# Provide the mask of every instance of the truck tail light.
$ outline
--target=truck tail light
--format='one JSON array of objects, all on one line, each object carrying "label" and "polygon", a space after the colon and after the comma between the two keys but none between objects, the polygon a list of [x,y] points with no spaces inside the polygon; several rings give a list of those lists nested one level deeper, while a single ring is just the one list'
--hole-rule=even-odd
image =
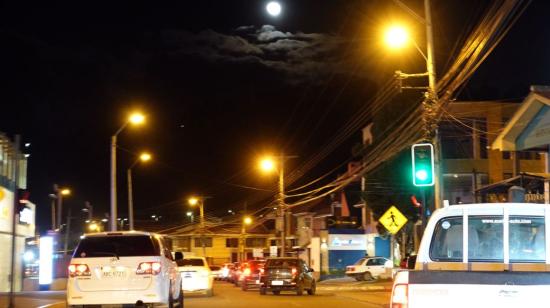
[{"label": "truck tail light", "polygon": [[91,276],[91,272],[89,269],[88,265],[84,264],[70,264],[68,267],[68,269],[70,277],[83,276]]},{"label": "truck tail light", "polygon": [[137,269],[136,272],[137,275],[144,275],[149,274],[156,275],[160,273],[161,269],[161,264],[158,262],[143,262],[139,264]]},{"label": "truck tail light", "polygon": [[395,278],[395,282],[392,291],[391,300],[391,304],[390,308],[408,308],[408,272],[399,272]]}]

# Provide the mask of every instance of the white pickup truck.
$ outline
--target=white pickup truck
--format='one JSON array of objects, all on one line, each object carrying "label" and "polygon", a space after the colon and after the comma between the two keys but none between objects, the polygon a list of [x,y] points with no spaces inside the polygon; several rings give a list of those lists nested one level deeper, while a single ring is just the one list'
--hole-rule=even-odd
[{"label": "white pickup truck", "polygon": [[419,308],[442,307],[449,308],[504,307],[508,308],[541,307],[550,307],[550,228],[545,228],[545,224],[550,226],[550,205],[532,204],[494,203],[496,204],[477,204],[449,206],[435,211],[428,223],[422,238],[416,261],[415,270],[398,272],[395,278],[391,298],[391,308]]}]

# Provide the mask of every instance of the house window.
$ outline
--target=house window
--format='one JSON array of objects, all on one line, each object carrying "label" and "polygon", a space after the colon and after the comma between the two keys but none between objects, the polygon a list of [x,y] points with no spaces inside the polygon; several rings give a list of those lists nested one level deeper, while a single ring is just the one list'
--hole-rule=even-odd
[{"label": "house window", "polygon": [[203,244],[201,243],[204,243],[204,247],[212,247],[212,238],[210,237],[199,238],[201,237],[194,239],[195,245],[193,246],[198,247],[203,247]]},{"label": "house window", "polygon": [[247,238],[246,241],[246,247],[265,247],[266,245],[267,240],[264,238]]},{"label": "house window", "polygon": [[237,248],[239,245],[239,239],[237,238],[227,238],[226,241],[226,247],[229,248]]}]

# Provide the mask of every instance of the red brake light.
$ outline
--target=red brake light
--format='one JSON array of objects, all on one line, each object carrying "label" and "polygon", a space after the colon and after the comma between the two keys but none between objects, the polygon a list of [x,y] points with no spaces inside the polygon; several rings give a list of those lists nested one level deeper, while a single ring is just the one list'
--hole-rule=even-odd
[{"label": "red brake light", "polygon": [[294,268],[291,269],[292,275],[293,276],[295,276],[297,273],[297,268],[292,267]]},{"label": "red brake light", "polygon": [[70,264],[68,267],[68,269],[70,277],[81,276],[91,276],[91,273],[88,266],[85,264]]},{"label": "red brake light", "polygon": [[391,301],[391,308],[407,308],[408,306],[408,284],[396,284],[393,289]]},{"label": "red brake light", "polygon": [[156,275],[160,273],[161,268],[161,264],[158,262],[143,262],[139,264],[137,269],[136,272],[137,275],[142,275],[151,274]]}]

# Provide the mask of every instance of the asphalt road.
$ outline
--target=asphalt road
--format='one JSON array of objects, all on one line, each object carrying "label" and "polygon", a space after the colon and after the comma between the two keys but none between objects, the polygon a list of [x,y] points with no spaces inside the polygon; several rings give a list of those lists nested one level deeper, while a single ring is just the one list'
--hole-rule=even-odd
[{"label": "asphalt road", "polygon": [[[390,292],[377,290],[371,291],[351,291],[331,290],[319,291],[315,296],[310,296],[306,294],[299,296],[289,292],[276,296],[272,294],[261,296],[258,290],[251,290],[245,292],[229,283],[225,282],[215,282],[213,297],[207,297],[197,294],[186,294],[184,306],[187,308],[211,308],[215,307],[232,308],[253,308],[257,307],[268,308],[286,308],[295,307],[312,308],[337,307],[354,308],[359,307],[366,308],[387,308],[389,305]],[[61,308],[65,307],[65,291],[52,291],[48,292],[29,292],[17,293],[15,308],[29,308],[33,307],[50,308]],[[0,294],[0,307],[7,307],[7,294]]]},{"label": "asphalt road", "polygon": [[377,308],[388,307],[390,292],[384,291],[380,292],[350,291],[321,291],[313,296],[306,295],[301,296],[288,292],[277,296],[272,294],[268,294],[263,296],[259,294],[258,290],[252,290],[245,292],[229,283],[219,282],[215,284],[214,297],[206,297],[199,295],[187,295],[185,299],[185,308],[192,308],[222,307],[227,308],[251,308],[255,307],[270,308],[287,308],[292,307],[315,308],[329,308],[340,307],[351,308],[362,307]]}]

